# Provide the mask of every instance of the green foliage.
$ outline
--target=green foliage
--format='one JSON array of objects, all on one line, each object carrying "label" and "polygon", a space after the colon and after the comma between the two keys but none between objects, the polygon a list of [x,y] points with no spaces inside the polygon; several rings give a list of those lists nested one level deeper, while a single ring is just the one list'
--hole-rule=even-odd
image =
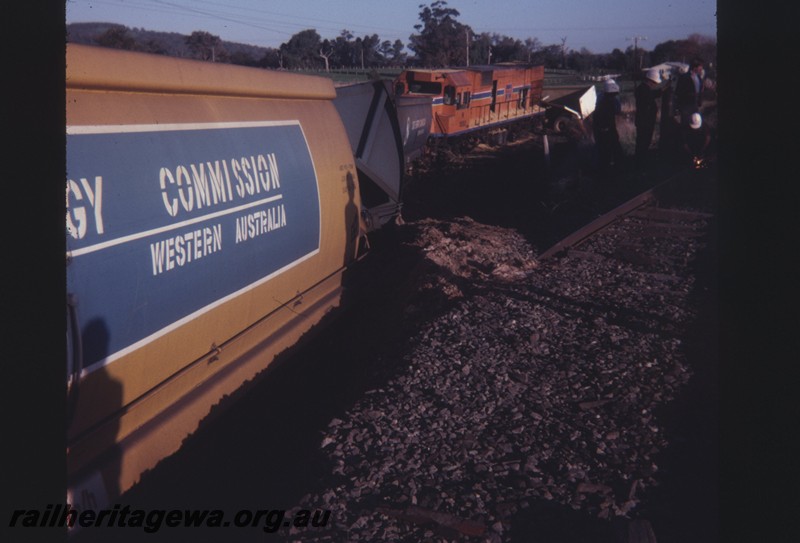
[{"label": "green foliage", "polygon": [[528,53],[523,42],[517,39],[495,33],[492,36],[493,45],[492,50],[492,57],[494,62],[527,61]]},{"label": "green foliage", "polygon": [[544,47],[539,51],[538,60],[547,70],[548,68],[555,69],[562,68],[562,47],[556,44],[552,44]]},{"label": "green foliage", "polygon": [[[402,51],[404,46],[401,40],[397,40],[393,43],[388,40],[382,41],[377,34],[367,35],[354,39],[354,34],[345,28],[336,39],[330,40],[326,39],[322,41],[318,56],[328,61],[329,67],[336,69],[380,67],[392,65],[403,65],[407,56]],[[288,63],[287,67],[291,68],[296,67]],[[303,68],[308,66],[296,66]]]},{"label": "green foliage", "polygon": [[460,15],[458,11],[452,8],[448,8],[446,0],[436,0],[430,6],[420,5],[421,10],[419,14],[420,24],[414,25],[419,34],[411,34],[409,48],[416,53],[417,63],[426,66],[456,66],[466,64],[466,47],[468,35],[472,35],[472,30],[467,26],[458,22],[456,18]]},{"label": "green foliage", "polygon": [[[566,38],[559,44],[544,45],[534,36],[523,41],[496,33],[474,34],[470,27],[458,22],[459,12],[448,6],[446,0],[437,0],[428,5],[420,5],[419,20],[407,46],[416,54],[409,59],[401,40],[381,40],[377,34],[358,36],[345,28],[333,39],[323,39],[313,28],[299,31],[277,49],[223,41],[207,32],[195,31],[189,36],[176,33],[157,32],[110,23],[73,23],[67,26],[68,41],[187,58],[192,58],[274,69],[311,70],[364,70],[377,69],[382,72],[389,67],[399,68],[411,64],[425,66],[463,66],[467,64],[467,46],[469,42],[469,65],[517,61],[543,65],[548,70],[565,69],[589,74],[638,72],[639,61],[635,60],[633,45],[622,51],[618,48],[607,54],[595,54],[585,49],[575,51],[566,46]],[[683,40],[671,40],[659,44],[651,51],[639,48],[637,52],[644,67],[667,61],[688,61],[698,56],[706,61],[706,73],[715,77],[716,38],[694,34]]]},{"label": "green foliage", "polygon": [[716,64],[717,48],[716,40],[710,37],[704,36],[698,34],[694,34],[683,40],[671,40],[658,44],[650,54],[651,64],[657,64],[667,61],[680,61],[689,64],[693,58],[700,58],[707,64],[706,69],[707,71]]},{"label": "green foliage", "polygon": [[186,38],[186,43],[195,58],[202,60],[210,60],[215,61],[217,53],[221,43],[221,39],[219,37],[203,31],[194,31],[191,35]]},{"label": "green foliage", "polygon": [[[132,49],[127,41],[121,41],[128,49],[155,54],[185,58],[194,58],[194,53],[188,48],[186,35],[173,32],[159,32],[136,28],[129,28],[122,25],[107,23],[72,23],[67,26],[67,38],[70,43],[76,43],[114,47],[113,43],[121,43],[107,40],[109,36],[121,35],[130,37],[134,41]],[[222,41],[216,51],[216,61],[248,65],[262,65],[263,59],[271,54],[276,59],[273,68],[278,66],[276,49]],[[112,29],[120,29],[112,33]]]},{"label": "green foliage", "polygon": [[113,48],[117,49],[132,50],[136,49],[136,40],[130,34],[129,30],[123,26],[114,26],[105,31],[96,38],[96,42],[101,46]]},{"label": "green foliage", "polygon": [[282,67],[291,68],[310,68],[319,65],[321,59],[318,58],[321,45],[321,39],[319,34],[313,29],[307,29],[293,35],[288,42],[283,44],[279,47],[282,57]]}]

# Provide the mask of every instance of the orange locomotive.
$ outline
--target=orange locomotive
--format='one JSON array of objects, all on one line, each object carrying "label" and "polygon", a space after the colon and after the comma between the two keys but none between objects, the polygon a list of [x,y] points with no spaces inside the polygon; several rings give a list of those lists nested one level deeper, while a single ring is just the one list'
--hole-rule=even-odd
[{"label": "orange locomotive", "polygon": [[395,82],[395,95],[429,95],[432,100],[433,120],[431,126],[431,137],[455,136],[545,113],[541,103],[544,74],[544,67],[516,64],[501,64],[488,66],[476,66],[459,69],[414,69],[403,71]]}]

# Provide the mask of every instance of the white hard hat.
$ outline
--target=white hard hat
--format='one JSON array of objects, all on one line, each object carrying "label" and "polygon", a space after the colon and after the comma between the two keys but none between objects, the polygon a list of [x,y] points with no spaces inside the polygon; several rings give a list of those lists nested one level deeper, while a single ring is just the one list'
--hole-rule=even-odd
[{"label": "white hard hat", "polygon": [[646,78],[658,84],[662,82],[661,76],[659,70],[655,68],[652,68],[646,71]]},{"label": "white hard hat", "polygon": [[604,92],[609,93],[619,93],[620,89],[616,82],[612,79],[609,79],[604,82]]},{"label": "white hard hat", "polygon": [[691,115],[690,123],[690,127],[693,129],[699,129],[702,125],[702,118],[700,114],[699,113],[695,113]]}]

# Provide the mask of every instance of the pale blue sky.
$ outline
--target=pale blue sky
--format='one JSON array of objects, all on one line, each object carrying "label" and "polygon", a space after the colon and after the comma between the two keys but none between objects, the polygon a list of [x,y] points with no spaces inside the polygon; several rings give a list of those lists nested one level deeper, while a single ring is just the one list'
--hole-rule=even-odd
[{"label": "pale blue sky", "polygon": [[[376,33],[383,40],[401,40],[406,44],[418,21],[419,5],[432,3],[417,0],[66,0],[66,22],[115,22],[131,27],[188,34],[195,30],[207,31],[225,40],[267,47],[278,47],[295,33],[307,28],[315,28],[323,38],[335,38],[345,28],[357,36]],[[594,53],[607,53],[616,48],[626,50],[636,36],[647,38],[639,41],[640,47],[651,50],[659,43],[672,39],[684,39],[694,33],[716,37],[716,1],[709,0],[449,0],[447,6],[460,12],[459,21],[477,32],[494,32],[522,39],[535,36],[543,45],[560,44],[564,37],[568,48],[578,50],[585,47]]]}]

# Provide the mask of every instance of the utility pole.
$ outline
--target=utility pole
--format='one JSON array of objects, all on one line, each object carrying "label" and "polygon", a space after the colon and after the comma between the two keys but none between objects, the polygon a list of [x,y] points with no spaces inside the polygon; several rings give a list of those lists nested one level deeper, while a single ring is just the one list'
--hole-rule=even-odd
[{"label": "utility pole", "polygon": [[646,41],[648,37],[644,36],[635,36],[631,38],[626,38],[626,40],[632,40],[634,43],[634,62],[638,64],[638,69],[641,70],[642,59],[639,58],[638,49],[638,44],[640,40]]},{"label": "utility pole", "polygon": [[489,45],[488,48],[488,64],[491,65],[492,49],[491,45]]},{"label": "utility pole", "polygon": [[566,66],[566,49],[565,45],[567,40],[567,37],[562,37],[561,42],[561,46],[562,64],[561,68],[564,69]]}]

